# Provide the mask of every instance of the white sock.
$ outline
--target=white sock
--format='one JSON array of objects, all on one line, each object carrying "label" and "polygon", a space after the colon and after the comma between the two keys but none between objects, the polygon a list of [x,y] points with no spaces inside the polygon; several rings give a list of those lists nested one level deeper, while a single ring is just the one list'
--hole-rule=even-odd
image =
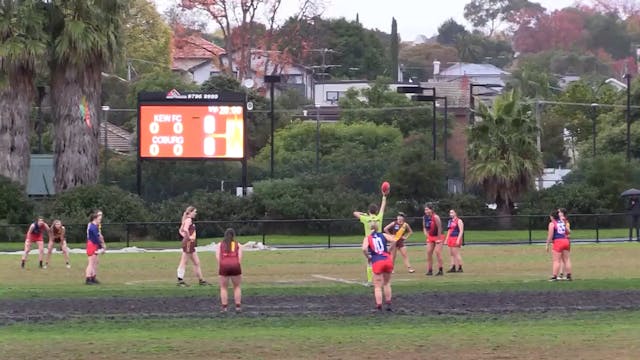
[{"label": "white sock", "polygon": [[177,275],[178,279],[183,279],[185,274],[185,269],[183,268],[178,268],[177,271]]}]

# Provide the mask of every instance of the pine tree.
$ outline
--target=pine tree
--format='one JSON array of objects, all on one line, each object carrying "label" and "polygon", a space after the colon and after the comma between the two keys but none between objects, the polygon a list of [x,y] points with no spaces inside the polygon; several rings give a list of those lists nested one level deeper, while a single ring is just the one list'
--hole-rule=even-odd
[{"label": "pine tree", "polygon": [[399,59],[398,61],[399,53],[399,39],[397,31],[397,23],[395,18],[392,19],[391,42],[390,49],[391,53],[390,60],[391,58],[390,67],[390,73],[391,77],[394,82],[398,82],[398,75]]}]

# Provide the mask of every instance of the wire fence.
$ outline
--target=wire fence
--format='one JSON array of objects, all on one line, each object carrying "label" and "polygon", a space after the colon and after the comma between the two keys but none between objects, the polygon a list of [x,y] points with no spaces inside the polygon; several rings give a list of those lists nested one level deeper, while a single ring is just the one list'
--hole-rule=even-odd
[{"label": "wire fence", "polygon": [[[197,221],[197,233],[200,245],[218,242],[227,228],[234,228],[242,242],[253,241],[269,246],[284,248],[328,248],[357,246],[363,241],[364,225],[355,219],[300,219],[298,220],[245,220]],[[464,245],[536,244],[546,242],[548,215],[520,215],[507,217],[491,216],[470,216],[462,218],[464,225]],[[108,245],[118,247],[163,248],[176,248],[180,246],[178,231],[179,222],[132,222],[128,223],[106,223],[101,227]],[[575,214],[570,217],[571,229],[571,240],[575,242],[618,242],[638,240],[640,230],[636,220],[634,233],[633,218],[627,214]],[[24,241],[28,223],[14,225],[0,225],[0,250],[17,249],[19,244]],[[67,239],[70,244],[83,244],[86,240],[86,224],[65,224],[67,232]],[[408,241],[408,245],[424,245],[421,216],[407,219],[414,232]],[[385,220],[385,225],[394,220],[390,218]],[[443,219],[443,227],[446,227],[447,219]]]}]

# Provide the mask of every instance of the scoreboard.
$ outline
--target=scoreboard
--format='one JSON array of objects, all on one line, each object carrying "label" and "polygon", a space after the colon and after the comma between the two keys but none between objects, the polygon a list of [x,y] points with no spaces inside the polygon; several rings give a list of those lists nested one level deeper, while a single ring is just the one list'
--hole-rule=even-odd
[{"label": "scoreboard", "polygon": [[181,95],[176,92],[170,92],[163,101],[139,101],[138,124],[138,154],[141,159],[240,159],[244,159],[245,125],[245,107],[243,103],[219,101],[205,98],[194,99],[188,95]]}]

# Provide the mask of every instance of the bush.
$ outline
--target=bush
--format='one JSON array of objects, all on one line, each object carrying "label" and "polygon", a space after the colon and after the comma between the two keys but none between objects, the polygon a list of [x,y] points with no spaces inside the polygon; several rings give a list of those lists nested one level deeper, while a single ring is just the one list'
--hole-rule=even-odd
[{"label": "bush", "polygon": [[88,221],[89,214],[95,209],[99,209],[103,211],[104,234],[107,241],[123,241],[126,237],[126,229],[122,226],[118,227],[107,225],[111,223],[142,222],[149,220],[149,214],[142,199],[115,186],[94,185],[80,187],[58,194],[51,203],[48,212],[48,217],[59,219],[66,224],[69,241],[86,241],[85,225]]},{"label": "bush", "polygon": [[[34,211],[34,205],[25,194],[23,186],[10,180],[10,179],[0,176],[0,224],[27,224],[32,222],[35,216]],[[11,241],[24,241],[24,236],[26,229],[24,226],[2,226],[2,238]]]}]

